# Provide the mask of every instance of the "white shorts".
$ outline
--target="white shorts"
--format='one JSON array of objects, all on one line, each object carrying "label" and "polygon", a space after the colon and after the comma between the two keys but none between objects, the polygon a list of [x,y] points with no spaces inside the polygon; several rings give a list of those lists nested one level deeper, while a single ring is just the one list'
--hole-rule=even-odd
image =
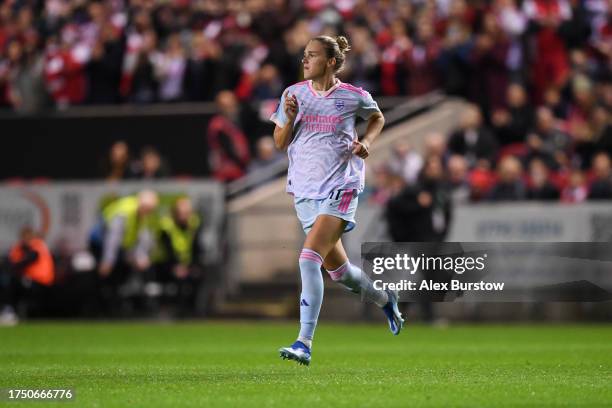
[{"label": "white shorts", "polygon": [[359,192],[354,189],[341,190],[333,190],[328,197],[323,199],[313,199],[294,197],[294,202],[297,216],[301,223],[305,234],[311,229],[318,215],[325,214],[334,216],[342,219],[348,222],[345,228],[344,232],[348,232],[356,227],[355,217],[358,201]]}]

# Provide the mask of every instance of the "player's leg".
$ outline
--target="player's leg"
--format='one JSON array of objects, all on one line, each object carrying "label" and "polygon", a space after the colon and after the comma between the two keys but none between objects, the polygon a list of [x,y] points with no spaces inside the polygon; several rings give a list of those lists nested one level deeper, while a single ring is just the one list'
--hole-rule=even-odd
[{"label": "player's leg", "polygon": [[371,281],[367,275],[363,274],[361,269],[350,262],[344,248],[341,240],[338,240],[336,244],[326,257],[323,265],[326,270],[332,279],[354,293],[358,294],[363,293],[365,299],[374,303],[382,308],[388,301],[388,296],[385,291],[375,289]]},{"label": "player's leg", "polygon": [[321,268],[323,261],[338,242],[346,224],[344,220],[328,215],[319,215],[307,236],[299,259],[302,285],[302,291],[300,307],[300,317],[301,328],[299,338],[308,342],[312,340],[323,298],[323,279],[321,273]]},{"label": "player's leg", "polygon": [[328,215],[319,215],[307,235],[299,260],[302,289],[300,297],[300,330],[297,341],[291,346],[279,349],[281,357],[295,360],[303,364],[310,364],[310,349],[322,302],[324,288],[321,267],[324,259],[333,248],[343,232],[347,221]]},{"label": "player's leg", "polygon": [[338,240],[336,244],[326,257],[323,265],[328,272],[331,278],[354,293],[362,294],[365,299],[376,304],[382,308],[388,320],[390,330],[395,335],[399,334],[403,325],[403,320],[397,305],[398,297],[397,292],[379,290],[375,289],[372,281],[360,268],[350,262],[343,247],[341,240]]}]

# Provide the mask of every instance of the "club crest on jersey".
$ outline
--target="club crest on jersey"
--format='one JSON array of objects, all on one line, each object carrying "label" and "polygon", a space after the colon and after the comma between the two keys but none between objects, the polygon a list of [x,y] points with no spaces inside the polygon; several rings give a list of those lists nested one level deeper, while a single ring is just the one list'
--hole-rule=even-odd
[{"label": "club crest on jersey", "polygon": [[344,110],[345,105],[344,100],[338,99],[336,100],[335,101],[335,106],[338,111],[340,111]]}]

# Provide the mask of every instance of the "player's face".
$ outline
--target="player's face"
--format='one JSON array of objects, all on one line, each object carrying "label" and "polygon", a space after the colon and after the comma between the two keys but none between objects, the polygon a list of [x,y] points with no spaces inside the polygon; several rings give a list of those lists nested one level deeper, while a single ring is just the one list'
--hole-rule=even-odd
[{"label": "player's face", "polygon": [[310,41],[307,45],[304,51],[304,55],[302,61],[304,68],[304,79],[314,79],[319,78],[325,75],[327,67],[331,61],[327,59],[324,48],[319,41]]}]

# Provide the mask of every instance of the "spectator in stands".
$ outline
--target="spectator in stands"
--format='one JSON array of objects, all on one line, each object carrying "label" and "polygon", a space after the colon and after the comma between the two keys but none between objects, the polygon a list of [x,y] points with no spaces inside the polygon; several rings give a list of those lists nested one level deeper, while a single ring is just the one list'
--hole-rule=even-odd
[{"label": "spectator in stands", "polygon": [[53,258],[44,240],[36,234],[31,227],[27,226],[21,229],[19,240],[11,249],[9,253],[10,278],[9,291],[9,307],[4,311],[10,314],[15,313],[15,309],[18,303],[23,300],[28,301],[28,308],[34,304],[42,307],[49,302],[51,288],[55,279],[55,268]]},{"label": "spectator in stands", "polygon": [[580,139],[584,139],[589,136],[590,131],[589,126],[590,118],[595,105],[595,96],[593,90],[593,83],[584,75],[580,75],[571,81],[572,96],[572,101],[569,105],[568,114],[566,127],[571,134]]},{"label": "spectator in stands", "polygon": [[218,94],[216,101],[219,113],[210,120],[207,132],[207,140],[210,151],[209,156],[210,167],[214,178],[220,181],[227,182],[240,178],[244,175],[250,159],[248,141],[241,126],[240,115],[240,108],[237,100],[234,94],[230,91],[226,90]]},{"label": "spectator in stands", "polygon": [[503,146],[515,143],[525,143],[528,133],[535,126],[535,117],[533,108],[529,103],[527,94],[525,89],[521,84],[510,84],[506,92],[506,108],[497,110],[493,113],[492,120],[497,141]]},{"label": "spectator in stands", "polygon": [[135,175],[135,169],[130,160],[130,155],[129,148],[126,142],[122,140],[114,142],[110,149],[108,155],[103,161],[101,167],[102,174],[105,179],[109,181],[115,181],[133,178]]},{"label": "spectator in stands", "polygon": [[[389,234],[394,242],[430,242],[434,243],[444,241],[450,223],[452,203],[441,158],[437,156],[428,156],[425,161],[418,184],[414,186],[408,186],[397,195],[388,201],[385,214]],[[434,316],[432,300],[441,300],[446,292],[430,292],[419,301],[425,322],[433,322]],[[438,282],[444,282],[450,280],[450,276],[447,271],[433,270],[422,271],[426,279],[433,279]]]},{"label": "spectator in stands", "polygon": [[552,112],[554,117],[561,119],[566,119],[568,112],[567,100],[564,99],[559,88],[554,86],[551,86],[545,90],[544,97],[543,106],[547,107]]},{"label": "spectator in stands", "polygon": [[468,171],[468,165],[466,160],[463,156],[457,155],[452,155],[448,160],[447,166],[448,170],[448,180],[451,193],[452,202],[455,204],[466,203],[470,200],[471,194]]},{"label": "spectator in stands", "polygon": [[588,187],[586,183],[585,177],[583,173],[580,169],[575,169],[570,173],[569,184],[561,191],[561,201],[565,203],[581,203],[587,200],[588,193]]},{"label": "spectator in stands", "polygon": [[492,170],[489,163],[485,161],[480,161],[476,167],[469,172],[469,181],[471,189],[471,200],[475,202],[486,200],[489,196],[491,191],[497,182],[497,176]]},{"label": "spectator in stands", "polygon": [[491,163],[495,159],[495,155],[497,151],[497,144],[494,138],[487,128],[483,126],[481,113],[479,109],[476,105],[470,105],[462,115],[461,120],[460,128],[451,134],[448,141],[448,148],[450,153],[462,155],[466,157],[470,167],[474,167],[479,160],[484,160]]},{"label": "spectator in stands", "polygon": [[501,28],[505,33],[509,42],[508,57],[506,60],[506,64],[511,80],[518,81],[524,80],[526,76],[524,72],[525,68],[525,59],[524,34],[527,27],[527,18],[517,5],[517,1],[513,0],[497,0],[493,2],[492,12],[499,22]]},{"label": "spectator in stands", "polygon": [[37,53],[36,46],[38,39],[38,35],[33,31],[26,41],[32,49],[27,49],[17,40],[13,40],[8,44],[7,51],[7,63],[5,69],[6,93],[8,102],[14,107],[16,111],[23,113],[34,113],[41,109],[46,103],[46,95],[42,78],[44,63],[44,59],[41,55]]},{"label": "spectator in stands", "polygon": [[[249,173],[253,173],[265,170],[284,160],[285,156],[284,154],[276,149],[274,143],[272,136],[267,135],[260,138],[257,143],[257,155],[250,163],[248,169]],[[268,181],[275,179],[287,169],[277,169],[277,171],[273,173],[266,173],[266,176],[258,180],[257,186],[264,184]]]},{"label": "spectator in stands", "polygon": [[606,109],[603,105],[598,105],[593,110],[590,123],[592,134],[592,138],[596,151],[603,151],[608,153],[608,155],[612,156],[612,115],[610,114],[610,110]]},{"label": "spectator in stands", "polygon": [[506,65],[510,48],[510,41],[500,26],[497,19],[493,13],[489,12],[482,17],[482,30],[475,36],[474,45],[469,56],[470,65],[476,77],[470,84],[471,99],[478,103],[488,121],[491,117],[491,111],[504,107],[504,96],[509,80],[509,71]]},{"label": "spectator in stands", "polygon": [[156,58],[154,62],[154,69],[159,82],[159,100],[163,102],[174,102],[183,100],[183,85],[187,62],[186,53],[181,43],[180,37],[178,33],[173,33],[168,37],[165,51]]},{"label": "spectator in stands", "polygon": [[406,23],[399,18],[395,18],[384,30],[379,41],[382,48],[382,58],[380,66],[381,71],[380,84],[382,92],[386,95],[398,95],[406,93],[406,76],[404,73],[406,56],[412,43],[408,36]]},{"label": "spectator in stands", "polygon": [[529,165],[529,178],[527,194],[527,199],[532,200],[540,200],[545,201],[558,200],[560,196],[558,189],[549,181],[549,169],[541,159],[533,159]]},{"label": "spectator in stands", "polygon": [[213,101],[215,92],[218,92],[219,60],[221,58],[222,50],[220,46],[215,42],[209,39],[201,32],[192,33],[190,52],[185,71],[185,92],[189,99],[193,101]]},{"label": "spectator in stands", "polygon": [[526,0],[523,4],[523,10],[529,20],[529,29],[534,47],[530,65],[532,72],[536,103],[541,102],[544,90],[551,86],[563,86],[569,74],[569,67],[567,49],[559,33],[559,29],[562,23],[570,19],[572,11],[568,1],[564,0]]},{"label": "spectator in stands", "polygon": [[360,26],[350,27],[351,49],[350,58],[346,59],[345,67],[341,73],[343,81],[351,83],[358,87],[369,90],[372,94],[377,94],[380,85],[377,79],[379,67],[380,56],[380,52],[374,43],[372,38],[372,34],[367,27]]},{"label": "spectator in stands", "polygon": [[388,163],[388,167],[391,173],[396,174],[403,178],[405,184],[410,185],[414,185],[417,181],[420,172],[423,165],[423,160],[420,154],[416,153],[408,141],[400,141],[393,146],[392,156]]},{"label": "spectator in stands", "polygon": [[127,94],[129,102],[138,103],[148,103],[155,102],[157,98],[159,84],[155,69],[156,63],[161,57],[160,52],[156,50],[157,42],[157,37],[155,33],[151,28],[142,33],[135,42],[139,45],[129,52],[124,64],[123,93]]},{"label": "spectator in stands", "polygon": [[444,24],[445,28],[441,36],[442,44],[442,48],[438,62],[441,72],[441,77],[444,81],[443,86],[446,92],[452,95],[468,96],[469,92],[470,66],[469,53],[473,47],[472,38],[472,21],[474,17],[474,13],[468,6],[467,2],[463,0],[456,0],[448,3],[451,5],[448,18],[439,23]]},{"label": "spectator in stands", "polygon": [[46,56],[44,70],[44,79],[47,90],[56,104],[60,108],[65,108],[71,105],[79,104],[85,101],[87,88],[87,82],[85,72],[85,67],[88,59],[89,53],[86,46],[78,44],[78,30],[76,26],[72,25],[66,25],[58,35],[53,35],[47,39]]},{"label": "spectator in stands", "polygon": [[145,146],[141,151],[140,162],[135,165],[134,177],[140,179],[146,180],[166,178],[170,177],[170,170],[165,160],[161,156],[157,149],[151,146]]},{"label": "spectator in stands", "polygon": [[520,161],[514,156],[507,156],[500,160],[498,167],[498,174],[499,180],[490,193],[489,198],[492,201],[511,201],[522,200],[526,198],[526,189],[522,179],[522,166]]},{"label": "spectator in stands", "polygon": [[451,197],[445,178],[444,170],[441,159],[436,156],[430,156],[425,161],[418,184],[404,188],[398,195],[390,199],[386,208],[386,219],[390,235],[395,242],[442,242],[450,225],[451,207]]},{"label": "spectator in stands", "polygon": [[186,313],[193,309],[198,281],[202,278],[202,246],[200,241],[202,230],[202,223],[200,218],[194,210],[191,201],[188,197],[181,197],[175,201],[172,207],[170,216],[161,217],[158,244],[160,251],[156,265],[157,279],[163,282],[173,282],[178,284],[177,298],[182,313]]},{"label": "spectator in stands", "polygon": [[587,46],[589,38],[592,32],[589,19],[590,19],[590,11],[587,9],[586,2],[574,1],[570,1],[571,13],[571,17],[560,25],[559,30],[559,34],[562,39],[569,50],[575,50]]},{"label": "spectator in stands", "polygon": [[612,154],[612,127],[610,123],[610,116],[605,107],[598,105],[592,109],[589,122],[580,127],[578,132],[573,135],[575,138],[573,151],[574,155],[574,160],[579,164],[582,169],[587,169],[591,167],[591,162],[594,155],[601,151]]},{"label": "spectator in stands", "polygon": [[[585,90],[591,92],[593,83],[590,80],[596,78],[596,73],[594,69],[595,65],[585,50],[580,48],[571,49],[570,56],[570,61],[571,67],[569,77],[566,85],[570,87],[568,90],[574,94],[572,99],[577,102],[575,93]],[[575,86],[582,87],[582,89],[575,89]]]},{"label": "spectator in stands", "polygon": [[549,168],[556,169],[562,167],[567,163],[571,141],[570,137],[560,129],[551,111],[546,107],[541,107],[537,109],[536,120],[536,128],[527,136],[528,151],[527,160],[530,161],[534,158],[538,158],[544,161]]},{"label": "spectator in stands", "polygon": [[601,152],[597,154],[593,159],[592,169],[593,175],[593,180],[590,185],[588,197],[589,200],[597,200],[612,199],[612,173],[610,156],[606,153]]},{"label": "spectator in stands", "polygon": [[424,155],[425,157],[434,156],[440,157],[444,161],[446,160],[447,152],[447,141],[445,136],[440,133],[434,132],[426,135],[425,140]]},{"label": "spectator in stands", "polygon": [[[91,104],[117,104],[120,100],[119,88],[121,77],[121,68],[125,46],[118,30],[110,23],[103,23],[103,25],[99,28],[101,32],[100,37],[95,43],[92,48],[92,55],[86,66],[88,85],[87,101]],[[99,7],[101,3],[92,3],[92,7],[97,4]]]},{"label": "spectator in stands", "polygon": [[431,18],[425,14],[418,18],[416,30],[416,35],[406,55],[406,66],[408,78],[408,85],[407,93],[410,95],[419,96],[438,89],[440,84],[438,69],[436,64],[440,54],[442,47],[440,39],[436,37],[433,23]]},{"label": "spectator in stands", "polygon": [[276,99],[280,97],[283,90],[283,86],[277,68],[271,64],[264,64],[258,71],[255,77],[252,87],[253,87],[252,94],[253,99],[258,100]]},{"label": "spectator in stands", "polygon": [[386,205],[389,199],[393,198],[407,186],[403,178],[399,175],[390,170],[389,165],[383,164],[378,166],[373,169],[375,178],[371,186],[366,185],[366,190],[369,194],[368,201],[375,204],[382,205]]}]

